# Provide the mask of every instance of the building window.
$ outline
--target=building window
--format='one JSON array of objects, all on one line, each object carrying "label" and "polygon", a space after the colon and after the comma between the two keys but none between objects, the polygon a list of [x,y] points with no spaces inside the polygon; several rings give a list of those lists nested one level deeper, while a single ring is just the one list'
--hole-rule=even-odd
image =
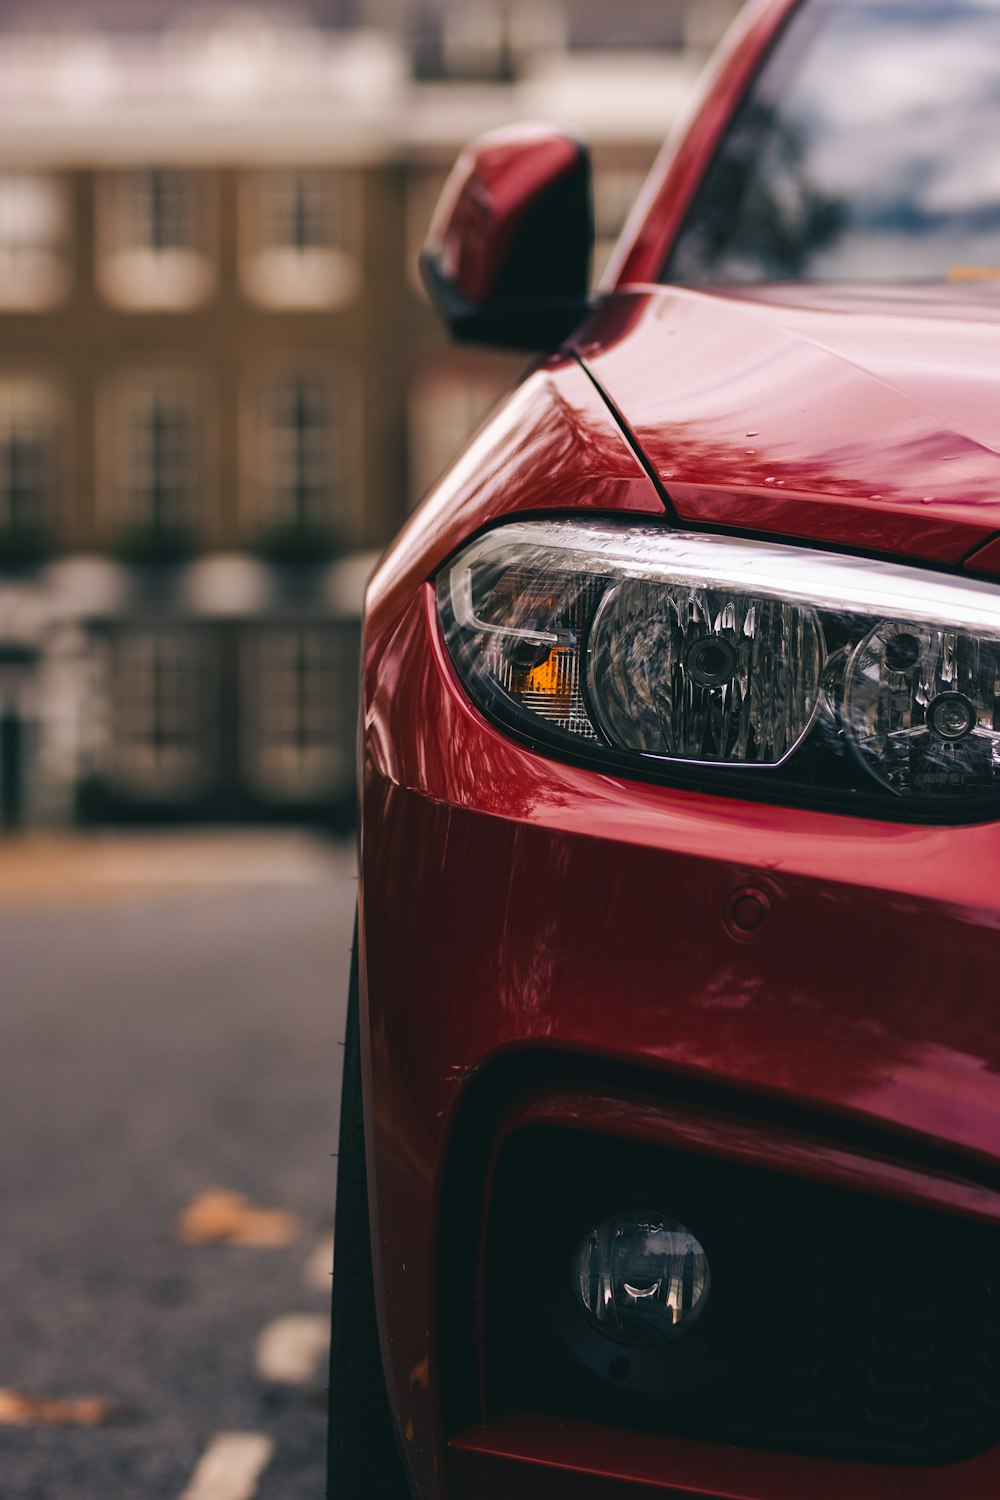
[{"label": "building window", "polygon": [[417,73],[489,81],[511,81],[540,59],[565,48],[568,34],[567,14],[559,0],[446,0],[440,12],[440,56],[428,51],[429,37],[426,32],[418,41]]},{"label": "building window", "polygon": [[456,367],[429,371],[420,377],[411,391],[409,419],[409,492],[411,505],[415,505],[443,473],[514,377],[507,369],[467,369]]},{"label": "building window", "polygon": [[125,550],[139,553],[187,552],[195,543],[206,504],[206,426],[204,393],[195,382],[165,375],[135,377],[112,393],[104,438],[104,461],[100,495],[110,513],[111,529]]},{"label": "building window", "polygon": [[112,174],[100,184],[99,282],[107,298],[128,310],[182,310],[202,303],[213,290],[215,279],[215,199],[213,183],[206,175],[173,169],[150,169]]},{"label": "building window", "polygon": [[0,379],[0,555],[7,557],[41,550],[54,522],[61,433],[56,400],[50,388],[43,382],[26,378]]},{"label": "building window", "polygon": [[261,173],[245,180],[241,197],[243,221],[242,283],[248,296],[261,305],[273,308],[336,307],[353,300],[361,283],[360,239],[360,184],[349,175],[321,169],[288,169]]},{"label": "building window", "polygon": [[112,651],[113,671],[111,778],[116,791],[145,800],[170,802],[186,800],[208,789],[215,756],[215,735],[209,712],[215,696],[212,691],[212,658],[209,641],[190,630],[150,629],[125,632],[115,638]]},{"label": "building window", "polygon": [[152,170],[127,176],[122,183],[125,237],[132,246],[151,249],[159,253],[196,249],[198,244],[196,195],[192,178],[176,170]]},{"label": "building window", "polygon": [[347,411],[348,404],[355,405],[344,378],[310,373],[289,376],[263,386],[248,403],[244,447],[250,528],[263,549],[297,555],[331,552],[345,537],[351,466],[348,461],[348,434],[357,431],[356,413]]},{"label": "building window", "polygon": [[358,644],[356,627],[283,626],[258,629],[244,639],[242,665],[243,689],[243,772],[249,788],[266,799],[282,802],[317,802],[349,791],[353,775],[354,704],[353,688]]},{"label": "building window", "polygon": [[59,303],[68,293],[71,282],[69,247],[69,221],[66,186],[59,178],[33,174],[0,172],[0,309],[17,311],[40,311]]}]

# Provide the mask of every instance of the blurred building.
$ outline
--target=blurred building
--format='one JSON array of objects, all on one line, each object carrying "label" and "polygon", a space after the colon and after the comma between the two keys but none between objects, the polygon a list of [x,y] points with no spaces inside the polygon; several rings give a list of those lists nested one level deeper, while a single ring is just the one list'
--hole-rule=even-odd
[{"label": "blurred building", "polygon": [[709,41],[736,6],[618,0],[613,26],[598,3],[361,0],[302,4],[294,17],[139,1],[74,6],[72,12],[0,2],[0,434],[0,823],[148,817],[338,817],[352,801],[359,601],[375,554],[521,366],[517,358],[448,349],[416,281],[416,254],[437,193],[459,145],[477,132],[516,118],[553,117],[579,130],[595,147],[599,261],[607,254]]}]

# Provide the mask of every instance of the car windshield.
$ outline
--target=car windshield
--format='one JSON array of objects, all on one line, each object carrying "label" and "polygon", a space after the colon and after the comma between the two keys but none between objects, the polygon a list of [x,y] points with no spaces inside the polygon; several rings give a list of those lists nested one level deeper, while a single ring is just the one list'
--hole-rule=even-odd
[{"label": "car windshield", "polygon": [[995,280],[1000,286],[1000,0],[805,0],[788,25],[738,112],[693,204],[662,279],[687,285],[774,282],[894,282]]}]

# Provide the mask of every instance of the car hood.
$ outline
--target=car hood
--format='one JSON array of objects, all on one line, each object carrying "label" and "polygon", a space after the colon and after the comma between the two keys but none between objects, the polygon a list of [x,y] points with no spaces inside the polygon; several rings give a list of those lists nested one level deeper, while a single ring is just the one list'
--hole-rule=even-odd
[{"label": "car hood", "polygon": [[574,348],[664,489],[678,517],[695,523],[730,526],[957,564],[1000,530],[1000,296],[994,288],[947,287],[890,292],[859,289],[777,288],[716,292],[663,287],[615,294],[585,324]]}]

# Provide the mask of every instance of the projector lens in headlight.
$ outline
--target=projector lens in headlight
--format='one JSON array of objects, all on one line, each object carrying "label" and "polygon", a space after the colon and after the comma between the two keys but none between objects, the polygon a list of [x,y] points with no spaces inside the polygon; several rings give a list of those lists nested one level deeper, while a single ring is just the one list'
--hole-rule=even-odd
[{"label": "projector lens in headlight", "polygon": [[846,675],[844,713],[862,762],[882,784],[901,795],[923,797],[974,794],[993,788],[997,774],[996,761],[1000,746],[1000,638],[969,632],[880,622],[857,647]]},{"label": "projector lens in headlight", "polygon": [[702,589],[674,593],[655,583],[629,579],[608,589],[595,616],[589,642],[589,677],[595,721],[612,745],[637,753],[724,764],[777,765],[793,750],[807,730],[819,700],[824,653],[822,635],[814,613],[799,606],[747,593]]},{"label": "projector lens in headlight", "polygon": [[579,1306],[601,1330],[633,1344],[649,1344],[672,1338],[689,1328],[703,1312],[710,1290],[710,1271],[703,1246],[684,1225],[660,1213],[638,1212],[607,1219],[584,1235],[576,1251],[573,1269],[573,1285]]},{"label": "projector lens in headlight", "polygon": [[781,799],[852,801],[861,808],[983,817],[985,798],[1000,795],[1000,588],[980,581],[787,545],[608,522],[576,520],[510,522],[474,540],[438,575],[438,611],[449,652],[472,699],[497,722],[534,744],[628,774],[629,769]]}]

